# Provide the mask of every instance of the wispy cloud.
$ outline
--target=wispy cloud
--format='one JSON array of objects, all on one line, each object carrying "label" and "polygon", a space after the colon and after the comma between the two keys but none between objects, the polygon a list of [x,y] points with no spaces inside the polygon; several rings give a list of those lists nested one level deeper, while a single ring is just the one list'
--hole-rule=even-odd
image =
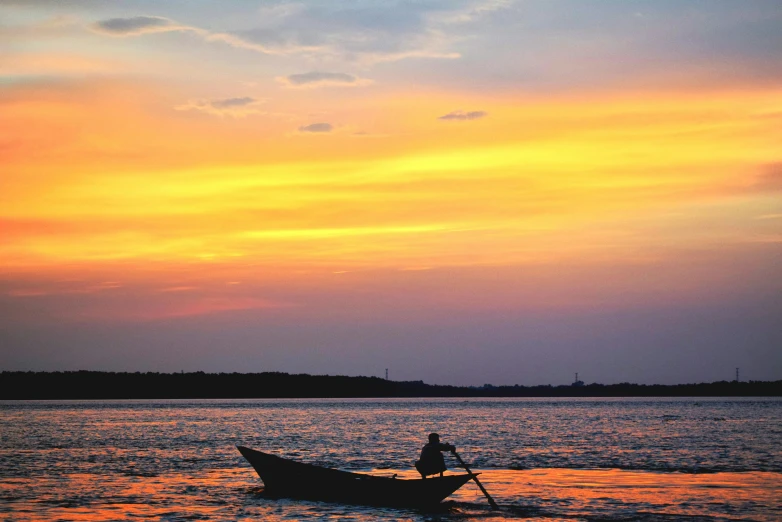
[{"label": "wispy cloud", "polygon": [[438,119],[447,121],[454,120],[458,121],[471,120],[479,119],[487,116],[489,114],[484,111],[473,111],[467,112],[459,111],[455,111],[439,117]]},{"label": "wispy cloud", "polygon": [[302,133],[328,133],[333,130],[333,126],[329,123],[323,122],[318,122],[320,123],[315,123],[304,126],[301,126],[297,129]]},{"label": "wispy cloud", "polygon": [[153,33],[176,32],[188,32],[196,35],[208,42],[219,42],[234,47],[272,55],[282,55],[316,51],[321,49],[317,46],[299,45],[281,45],[271,46],[251,41],[234,34],[222,32],[214,32],[198,27],[179,23],[168,18],[144,15],[124,18],[114,18],[98,21],[90,25],[91,31],[104,35],[118,37],[130,37]]},{"label": "wispy cloud", "polygon": [[453,11],[449,11],[440,16],[443,23],[450,23],[454,24],[467,23],[471,22],[487,14],[511,8],[516,2],[516,0],[481,0],[474,2],[469,2],[463,6],[457,6]]},{"label": "wispy cloud", "polygon": [[215,115],[222,116],[243,117],[248,115],[261,113],[258,106],[265,101],[251,97],[235,97],[231,98],[208,100],[204,99],[192,100],[182,105],[176,106],[175,110],[185,111],[190,110],[195,110]]},{"label": "wispy cloud", "polygon": [[314,71],[309,73],[294,74],[284,77],[278,77],[277,81],[289,88],[295,88],[304,89],[326,87],[354,87],[370,85],[372,80],[361,78],[347,73]]},{"label": "wispy cloud", "polygon": [[135,36],[148,33],[166,32],[175,31],[199,31],[195,28],[181,25],[167,18],[154,16],[136,16],[125,18],[114,18],[98,21],[91,26],[93,31],[112,36]]},{"label": "wispy cloud", "polygon": [[414,50],[393,52],[375,52],[362,54],[358,55],[358,60],[364,64],[371,65],[381,63],[395,62],[404,60],[417,58],[422,59],[439,59],[452,60],[461,58],[461,54],[457,52],[438,51],[429,49],[418,49]]},{"label": "wispy cloud", "polygon": [[[461,21],[471,19],[484,10],[481,3],[467,2],[467,12],[463,6],[412,4],[403,10],[390,3],[345,6],[341,5],[307,3],[264,9],[264,16],[257,27],[241,31],[221,32],[183,23],[164,17],[147,15],[99,20],[88,27],[95,33],[116,37],[134,37],[152,33],[185,32],[196,35],[204,40],[271,55],[302,54],[369,65],[411,59],[458,59],[462,55],[451,48],[454,43],[464,38],[463,34],[453,34],[446,29],[452,25],[454,17]],[[290,86],[365,85],[371,81],[342,73],[320,73],[332,76],[299,84],[289,77],[285,78]]]}]

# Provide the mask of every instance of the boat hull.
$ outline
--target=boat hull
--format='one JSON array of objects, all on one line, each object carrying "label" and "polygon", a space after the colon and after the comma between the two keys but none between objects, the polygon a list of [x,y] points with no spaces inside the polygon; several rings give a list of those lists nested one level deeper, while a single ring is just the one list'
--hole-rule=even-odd
[{"label": "boat hull", "polygon": [[247,448],[238,445],[238,449],[254,468],[263,482],[267,493],[273,496],[356,504],[398,507],[434,507],[476,475],[472,474],[450,475],[425,479],[401,479],[348,472],[297,462]]}]

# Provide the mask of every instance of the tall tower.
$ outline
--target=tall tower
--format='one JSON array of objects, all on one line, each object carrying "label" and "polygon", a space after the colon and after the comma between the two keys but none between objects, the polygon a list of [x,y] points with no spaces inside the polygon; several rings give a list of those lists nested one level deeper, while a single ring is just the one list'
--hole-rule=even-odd
[{"label": "tall tower", "polygon": [[388,380],[388,368],[386,368],[385,371],[385,380]]},{"label": "tall tower", "polygon": [[736,382],[739,382],[739,367],[736,367]]}]

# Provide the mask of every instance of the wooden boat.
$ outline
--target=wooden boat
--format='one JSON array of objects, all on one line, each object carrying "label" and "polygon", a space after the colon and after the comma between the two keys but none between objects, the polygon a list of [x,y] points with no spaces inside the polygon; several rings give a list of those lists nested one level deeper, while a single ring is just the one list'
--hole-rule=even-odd
[{"label": "wooden boat", "polygon": [[350,472],[316,466],[283,458],[244,447],[238,446],[238,450],[249,461],[264,483],[265,493],[271,496],[379,506],[428,508],[436,506],[444,499],[478,474],[472,473],[432,477],[425,479],[401,479]]}]

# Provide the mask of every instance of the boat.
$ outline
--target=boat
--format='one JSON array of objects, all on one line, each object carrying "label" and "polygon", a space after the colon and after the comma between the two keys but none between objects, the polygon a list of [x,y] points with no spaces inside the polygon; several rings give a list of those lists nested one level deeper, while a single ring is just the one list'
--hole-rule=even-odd
[{"label": "boat", "polygon": [[366,505],[394,507],[429,508],[438,506],[443,500],[470,480],[479,475],[474,473],[447,475],[422,479],[404,479],[343,471],[295,461],[241,446],[236,447],[249,462],[264,482],[264,494],[269,496]]}]

